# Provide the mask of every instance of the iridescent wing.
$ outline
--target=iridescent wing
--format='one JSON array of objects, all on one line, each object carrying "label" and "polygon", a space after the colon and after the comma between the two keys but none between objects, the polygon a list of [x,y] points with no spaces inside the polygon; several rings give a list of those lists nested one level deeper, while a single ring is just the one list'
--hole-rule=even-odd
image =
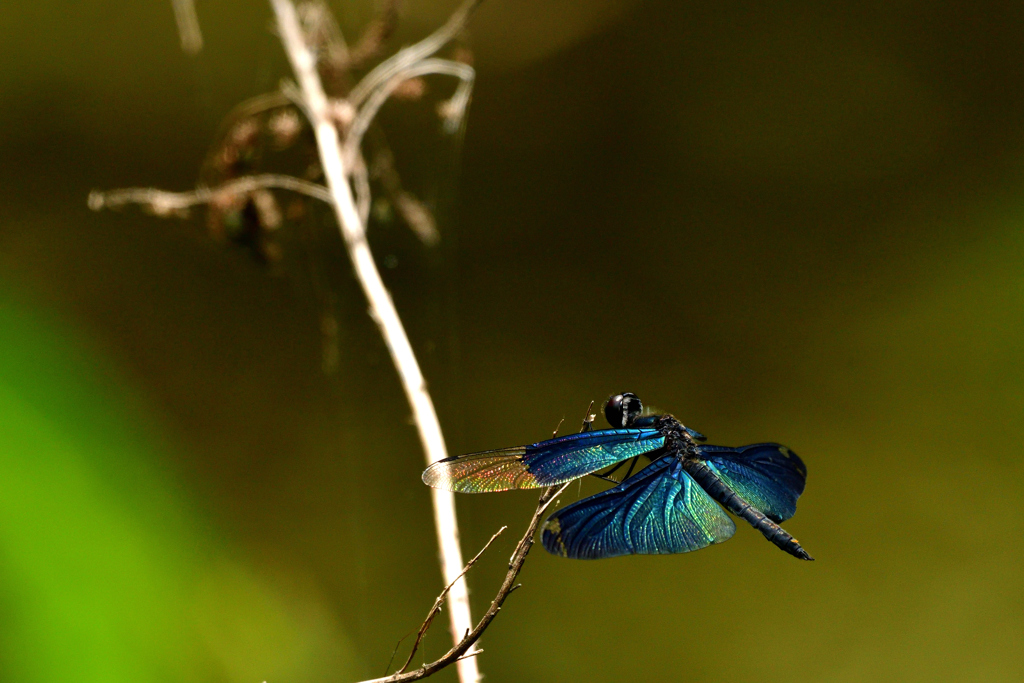
[{"label": "iridescent wing", "polygon": [[588,475],[627,459],[659,449],[664,446],[664,436],[655,429],[609,429],[575,434],[530,445],[494,450],[448,458],[430,465],[422,475],[423,482],[432,487],[463,493],[474,493],[545,487],[559,484]]},{"label": "iridescent wing", "polygon": [[804,489],[807,471],[801,459],[786,447],[775,443],[762,443],[733,448],[709,445],[697,446],[698,457],[705,461],[723,483],[758,510],[777,523],[787,520],[795,514],[797,500]]},{"label": "iridescent wing", "polygon": [[736,528],[732,520],[684,470],[677,458],[669,456],[657,460],[638,474],[615,487],[576,502],[557,511],[548,518],[542,530],[542,542],[546,550],[555,555],[577,559],[596,559],[632,554],[666,554],[687,552],[729,540]]}]

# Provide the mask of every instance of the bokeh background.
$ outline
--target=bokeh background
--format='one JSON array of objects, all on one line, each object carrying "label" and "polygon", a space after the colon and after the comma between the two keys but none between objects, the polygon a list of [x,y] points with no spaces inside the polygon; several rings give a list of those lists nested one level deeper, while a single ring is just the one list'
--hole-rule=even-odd
[{"label": "bokeh background", "polygon": [[[1024,4],[993,2],[736,2],[487,0],[470,27],[479,81],[464,136],[445,140],[423,106],[388,105],[383,120],[408,183],[437,206],[444,239],[428,250],[397,223],[372,225],[371,241],[426,370],[452,453],[532,442],[576,427],[589,401],[628,389],[727,446],[774,439],[801,453],[811,472],[797,516],[786,525],[818,561],[799,563],[744,527],[726,544],[689,555],[572,563],[535,550],[502,614],[482,641],[481,668],[489,681],[1018,681],[1024,678],[1024,471],[1021,461],[1024,372]],[[284,269],[267,269],[243,250],[211,240],[200,213],[188,221],[159,220],[135,210],[91,214],[84,203],[90,189],[138,185],[190,188],[223,116],[240,100],[272,89],[288,72],[264,3],[199,2],[206,47],[197,58],[181,53],[170,3],[7,1],[0,13],[0,642],[0,679],[19,683],[345,681],[382,675],[398,640],[417,628],[441,586],[421,453],[396,376],[330,226]],[[459,498],[464,552],[472,555],[501,524],[512,528],[469,575],[475,614],[488,603],[536,499],[534,493]],[[395,47],[423,36],[454,8],[453,1],[407,0]],[[332,1],[350,36],[373,15],[373,3]],[[337,322],[335,368],[325,374],[324,307]],[[426,657],[443,653],[449,638],[441,620],[426,639]]]}]

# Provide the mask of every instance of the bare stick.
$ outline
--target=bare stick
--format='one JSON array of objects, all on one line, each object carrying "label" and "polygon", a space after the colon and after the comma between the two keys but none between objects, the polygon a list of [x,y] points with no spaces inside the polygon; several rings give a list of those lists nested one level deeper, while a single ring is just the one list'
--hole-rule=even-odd
[{"label": "bare stick", "polygon": [[377,141],[370,166],[370,175],[379,181],[380,185],[393,207],[408,226],[426,246],[434,246],[440,241],[440,235],[432,214],[428,208],[410,192],[403,188],[401,178],[394,164],[394,158],[383,134],[377,131]]},{"label": "bare stick", "polygon": [[345,141],[345,161],[350,164],[361,143],[364,134],[381,107],[394,90],[406,80],[420,76],[433,74],[454,76],[460,79],[459,85],[447,107],[450,111],[446,117],[445,130],[450,133],[456,131],[468,104],[475,76],[474,68],[460,62],[441,59],[427,59],[399,71],[374,91],[361,108],[352,123]]},{"label": "bare stick", "polygon": [[173,7],[180,38],[182,50],[192,57],[200,52],[203,46],[203,40],[194,3],[194,0],[172,0]]},{"label": "bare stick", "polygon": [[363,225],[367,225],[371,208],[371,191],[369,177],[369,170],[362,154],[356,154],[352,160],[350,167],[357,208]]},{"label": "bare stick", "polygon": [[256,190],[274,188],[289,190],[312,197],[329,204],[333,202],[333,197],[326,187],[291,176],[272,174],[263,174],[252,176],[246,176],[223,184],[214,188],[199,188],[193,191],[183,192],[170,192],[153,188],[130,188],[114,190],[105,192],[94,190],[90,193],[87,201],[90,209],[97,211],[107,208],[116,208],[130,204],[137,204],[145,206],[158,215],[162,215],[187,209],[193,206],[210,203],[219,197],[232,194],[245,194]]},{"label": "bare stick", "polygon": [[[406,671],[414,656],[422,639],[429,627],[433,619],[440,610],[445,598],[452,586],[451,582],[439,595],[420,628],[407,660],[397,673],[401,673]],[[477,554],[466,565],[457,578],[464,576],[500,534],[508,528],[504,526],[497,531]]]},{"label": "bare stick", "polygon": [[379,53],[384,43],[394,32],[398,24],[399,12],[399,0],[385,0],[384,5],[380,8],[378,16],[364,30],[363,34],[349,52],[349,60],[347,67],[351,69],[360,67]]},{"label": "bare stick", "polygon": [[496,596],[488,609],[477,624],[459,643],[440,658],[413,671],[400,672],[386,677],[365,681],[361,683],[401,683],[418,680],[429,676],[452,664],[466,661],[467,652],[478,640],[500,611],[506,599],[519,585],[515,581],[534,542],[534,537],[541,518],[550,505],[572,482],[568,482],[558,487],[550,487],[542,493],[531,521],[525,533],[517,545],[510,559],[507,573]]},{"label": "bare stick", "polygon": [[281,91],[271,91],[245,100],[232,108],[222,122],[219,137],[238,119],[253,116],[271,109],[288,106],[292,103]]},{"label": "bare stick", "polygon": [[[375,265],[348,181],[341,150],[338,132],[331,117],[331,109],[317,70],[315,57],[307,47],[291,0],[270,0],[276,16],[282,43],[297,79],[316,139],[321,162],[341,232],[356,275],[368,300],[371,315],[379,327],[397,370],[411,407],[428,465],[447,456],[445,443],[434,407],[421,371],[394,305]],[[472,624],[465,580],[457,577],[463,565],[458,539],[454,494],[440,489],[431,489],[444,580],[453,584],[448,597],[453,641],[457,642]],[[461,683],[477,683],[479,675],[475,657],[457,663]]]},{"label": "bare stick", "polygon": [[592,400],[589,405],[581,426],[581,433],[587,432],[591,430],[597,414],[590,413],[593,408],[594,401]]},{"label": "bare stick", "polygon": [[369,73],[354,87],[349,96],[352,105],[358,107],[374,90],[390,80],[398,73],[431,56],[443,47],[462,31],[473,11],[483,0],[466,0],[442,27],[423,40],[402,50],[380,64]]},{"label": "bare stick", "polygon": [[[467,632],[464,638],[443,657],[412,672],[404,672],[413,654],[397,674],[361,683],[396,683],[416,680],[429,676],[450,664],[480,653],[482,648],[466,654],[466,650],[473,646],[496,616],[508,595],[520,587],[515,581],[534,542],[534,535],[540,520],[546,510],[572,482],[570,481],[558,487],[549,487],[543,491],[538,501],[536,509],[526,532],[517,545],[509,561],[506,577],[490,607],[472,632]],[[595,402],[591,401],[581,426],[581,433],[589,431],[595,416],[590,412]],[[443,598],[439,597],[420,630],[420,635],[424,633]],[[506,527],[502,527],[490,540],[465,569],[463,573],[480,557],[494,539]],[[420,639],[418,635],[417,645]]]}]

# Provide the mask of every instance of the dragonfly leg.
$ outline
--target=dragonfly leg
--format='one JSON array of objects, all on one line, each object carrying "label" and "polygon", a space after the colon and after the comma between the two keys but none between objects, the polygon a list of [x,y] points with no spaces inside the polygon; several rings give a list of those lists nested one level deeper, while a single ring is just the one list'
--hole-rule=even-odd
[{"label": "dragonfly leg", "polygon": [[617,480],[610,476],[624,465],[626,464],[626,461],[622,461],[618,463],[609,470],[601,474],[593,473],[590,475],[609,482],[619,484],[630,476],[640,456],[635,456],[629,460],[629,466],[625,477],[621,480]]},{"label": "dragonfly leg", "polygon": [[625,461],[621,461],[614,466],[609,470],[603,473],[603,476],[607,477],[609,476],[618,470],[624,465]]},{"label": "dragonfly leg", "polygon": [[591,476],[613,483],[617,484],[622,483],[618,480],[617,480],[610,476],[612,474],[616,471],[621,468],[625,461],[618,463],[609,470],[601,474],[595,473],[591,473]]},{"label": "dragonfly leg", "polygon": [[635,465],[639,458],[639,456],[634,456],[631,460],[626,474],[623,480],[628,479],[634,469]]}]

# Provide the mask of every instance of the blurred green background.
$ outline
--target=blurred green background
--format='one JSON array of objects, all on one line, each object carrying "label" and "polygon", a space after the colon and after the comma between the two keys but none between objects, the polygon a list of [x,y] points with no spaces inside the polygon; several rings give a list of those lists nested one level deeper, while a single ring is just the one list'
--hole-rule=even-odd
[{"label": "blurred green background", "polygon": [[[504,611],[482,641],[481,667],[489,681],[1018,681],[1024,679],[1023,396],[1024,380],[1024,4],[994,2],[597,2],[487,0],[471,25],[479,81],[462,143],[442,140],[423,108],[389,105],[382,118],[410,186],[440,197],[443,243],[428,251],[396,223],[371,226],[371,241],[424,366],[453,454],[541,440],[564,418],[572,431],[589,402],[627,389],[728,446],[772,439],[803,456],[811,473],[797,516],[786,525],[818,560],[800,564],[744,527],[726,544],[689,555],[572,563],[534,551]],[[189,188],[224,115],[240,100],[272,89],[287,71],[264,3],[198,2],[206,49],[195,59],[181,54],[170,2],[10,2],[0,12],[0,584],[0,680],[23,682],[344,681],[382,675],[398,639],[417,628],[441,586],[421,452],[399,384],[339,245],[328,232],[280,274],[209,238],[202,220],[162,221],[136,211],[89,213],[84,202],[90,189],[137,185]],[[512,528],[469,575],[476,615],[490,602],[535,494],[459,497],[464,553],[472,555],[501,524]],[[453,2],[407,0],[396,46],[423,36],[452,10]],[[337,370],[324,374],[320,316],[328,303],[338,322]],[[350,36],[374,14],[372,2],[332,2]],[[427,657],[446,650],[448,632],[440,620],[426,640]]]}]

